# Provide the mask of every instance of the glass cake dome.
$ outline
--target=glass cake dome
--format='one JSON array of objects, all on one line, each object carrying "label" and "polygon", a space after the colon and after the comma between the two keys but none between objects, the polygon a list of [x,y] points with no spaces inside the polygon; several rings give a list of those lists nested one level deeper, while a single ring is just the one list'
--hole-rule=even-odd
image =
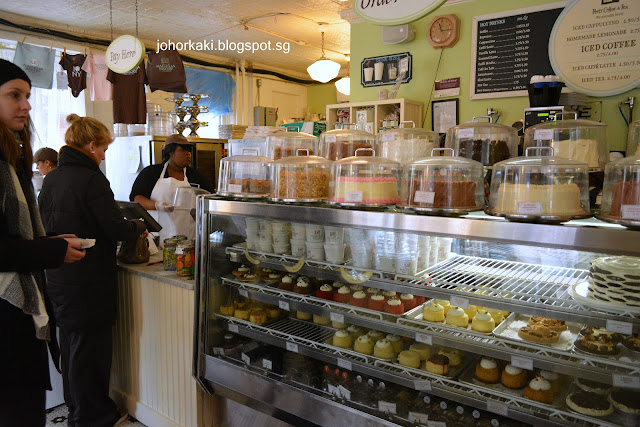
[{"label": "glass cake dome", "polygon": [[332,184],[330,188],[329,203],[342,206],[379,207],[394,205],[399,202],[400,179],[401,167],[400,163],[380,157],[375,157],[375,150],[368,148],[361,148],[356,150],[355,156],[346,158],[335,162],[332,167]]},{"label": "glass cake dome", "polygon": [[[434,149],[431,157],[422,159],[407,163],[403,167],[401,190],[401,207],[426,213],[439,214],[465,214],[471,211],[482,210],[484,206],[484,172],[482,163],[472,160],[453,156],[453,149]],[[436,152],[444,152],[450,157],[443,157],[437,156]]]},{"label": "glass cake dome", "polygon": [[640,227],[640,156],[632,156],[609,163],[606,167],[601,210],[597,217],[605,221],[617,223],[631,227]]},{"label": "glass cake dome", "polygon": [[628,139],[627,143],[626,154],[628,157],[635,156],[640,156],[640,120],[630,123],[628,131]]},{"label": "glass cake dome", "polygon": [[297,149],[307,149],[310,155],[317,154],[317,138],[313,135],[301,132],[281,132],[267,137],[267,156],[273,160],[277,160],[285,157],[296,156]]},{"label": "glass cake dome", "polygon": [[495,164],[493,168],[489,204],[487,211],[490,215],[503,216],[510,220],[519,221],[549,222],[556,223],[590,216],[588,173],[587,164],[559,157],[547,156],[530,156],[534,151],[553,153],[553,149],[549,147],[531,147],[525,151],[526,156],[507,160]]},{"label": "glass cake dome", "polygon": [[[436,132],[420,128],[416,128],[414,121],[405,121],[400,124],[400,128],[384,131],[378,134],[377,139],[377,143],[382,157],[402,163],[406,163],[411,161],[430,156],[433,149],[439,147],[439,138]],[[411,123],[413,127],[403,127],[403,125]]]},{"label": "glass cake dome", "polygon": [[265,198],[270,196],[272,184],[270,172],[270,168],[271,160],[262,156],[242,154],[241,155],[222,158],[220,162],[220,169],[217,195],[236,198]]},{"label": "glass cake dome", "polygon": [[[472,122],[451,127],[446,131],[445,147],[453,149],[456,156],[468,158],[480,162],[485,166],[491,166],[498,162],[518,156],[517,155],[517,130],[513,127],[492,123],[490,116],[479,116],[473,118]],[[476,121],[481,118],[486,118],[490,121],[487,123]]]},{"label": "glass cake dome", "polygon": [[307,149],[298,149],[296,155],[287,157],[277,160],[272,164],[274,185],[270,200],[279,202],[292,203],[302,203],[328,201],[329,189],[331,178],[331,166],[333,162],[318,156],[311,156]]},{"label": "glass cake dome", "polygon": [[553,147],[555,156],[565,158],[587,164],[591,170],[603,170],[608,162],[609,150],[607,135],[607,125],[593,121],[577,119],[577,113],[556,114],[556,119],[563,115],[569,114],[574,116],[574,119],[550,121],[532,126],[526,129],[524,137],[524,149],[531,147]]},{"label": "glass cake dome", "polygon": [[[348,128],[351,126],[355,127],[355,124],[348,124],[346,123],[342,126],[348,126],[347,128],[333,130],[324,132],[320,135],[319,144],[319,155],[330,160],[334,161],[349,157],[355,156],[356,150],[362,148],[375,149],[375,137],[373,134],[352,128]],[[365,155],[372,155],[368,151]]]}]

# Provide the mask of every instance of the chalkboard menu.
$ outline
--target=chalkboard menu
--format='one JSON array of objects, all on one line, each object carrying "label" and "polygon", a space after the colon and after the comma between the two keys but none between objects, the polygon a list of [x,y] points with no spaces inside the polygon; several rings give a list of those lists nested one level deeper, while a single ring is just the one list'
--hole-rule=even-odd
[{"label": "chalkboard menu", "polygon": [[476,99],[527,95],[527,86],[532,75],[554,75],[548,56],[548,40],[554,24],[567,2],[563,2],[530,8],[511,11],[503,13],[474,17],[473,32],[473,52],[471,74],[471,98]]}]

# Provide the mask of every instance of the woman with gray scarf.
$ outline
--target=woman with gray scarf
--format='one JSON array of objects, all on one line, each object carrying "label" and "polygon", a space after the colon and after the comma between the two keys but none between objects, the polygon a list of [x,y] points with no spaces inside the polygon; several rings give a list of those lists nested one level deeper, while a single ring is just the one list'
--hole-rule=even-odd
[{"label": "woman with gray scarf", "polygon": [[[31,88],[30,79],[24,71],[14,64],[0,59],[0,342],[2,346],[0,353],[0,425],[4,427],[41,427],[45,425],[45,391],[50,388],[47,349],[47,343],[55,334],[50,313],[43,270],[78,261],[85,256],[78,243],[66,241],[73,235],[53,236],[59,238],[46,238],[32,186],[32,158],[29,97]],[[54,341],[51,347],[55,359],[57,348]]]}]

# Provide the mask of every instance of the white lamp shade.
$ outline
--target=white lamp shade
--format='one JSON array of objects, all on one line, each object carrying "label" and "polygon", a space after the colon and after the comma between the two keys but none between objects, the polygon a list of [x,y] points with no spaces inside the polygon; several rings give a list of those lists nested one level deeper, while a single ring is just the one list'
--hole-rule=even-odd
[{"label": "white lamp shade", "polygon": [[344,77],[334,83],[338,91],[343,94],[349,96],[350,94],[350,77]]},{"label": "white lamp shade", "polygon": [[331,80],[337,76],[340,70],[340,64],[328,59],[320,59],[308,67],[307,70],[312,79],[320,82],[325,83]]}]

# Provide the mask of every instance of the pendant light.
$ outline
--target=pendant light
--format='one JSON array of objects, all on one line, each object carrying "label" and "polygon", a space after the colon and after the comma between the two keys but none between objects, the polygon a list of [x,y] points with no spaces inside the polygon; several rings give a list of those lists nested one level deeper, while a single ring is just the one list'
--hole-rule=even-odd
[{"label": "pendant light", "polygon": [[338,91],[343,94],[349,96],[350,94],[350,68],[349,55],[345,55],[347,59],[347,76],[342,78],[334,83]]},{"label": "pendant light", "polygon": [[340,64],[326,58],[324,50],[324,31],[321,31],[322,40],[321,51],[321,57],[306,69],[307,70],[312,79],[324,83],[328,82],[337,76],[340,70]]}]

